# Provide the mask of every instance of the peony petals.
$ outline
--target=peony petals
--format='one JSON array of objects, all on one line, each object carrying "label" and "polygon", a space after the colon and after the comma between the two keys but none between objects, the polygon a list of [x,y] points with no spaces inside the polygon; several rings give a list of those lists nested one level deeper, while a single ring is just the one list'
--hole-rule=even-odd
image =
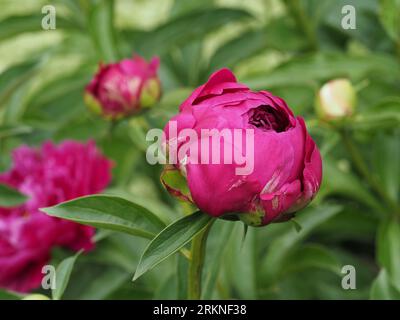
[{"label": "peony petals", "polygon": [[[289,218],[291,213],[304,206],[314,197],[320,186],[322,174],[322,164],[318,149],[308,133],[303,118],[296,118],[284,100],[267,91],[253,92],[244,85],[236,82],[236,78],[230,70],[222,69],[212,74],[205,84],[197,88],[180,106],[180,113],[171,119],[166,128],[173,124],[177,130],[177,148],[183,155],[177,157],[180,163],[175,166],[186,175],[190,193],[194,202],[202,211],[217,217],[227,214],[240,214],[241,219],[253,225],[282,221]],[[237,175],[239,164],[235,162],[223,162],[224,146],[236,151],[239,145],[247,162],[253,164],[252,170],[243,175]],[[205,138],[204,134],[213,131],[217,140],[225,142],[218,147],[210,146],[208,152],[217,156],[217,162],[191,162],[193,153],[199,161],[204,150],[200,147]],[[245,149],[243,142],[248,131],[252,129],[254,148],[250,151]],[[180,133],[187,133],[192,128],[196,137],[188,146],[184,137],[179,137]],[[221,137],[221,132],[228,132],[232,138],[235,130],[242,133],[242,140],[238,141],[231,138]],[[247,213],[252,216],[245,217]]]},{"label": "peony petals", "polygon": [[50,206],[78,197],[101,192],[111,182],[111,171],[112,163],[99,152],[94,142],[90,141],[86,144],[73,141],[65,141],[58,146],[50,142],[45,142],[40,149],[23,146],[13,151],[13,166],[10,171],[0,174],[0,181],[10,185],[29,196],[27,202],[17,208],[0,208],[0,287],[22,292],[27,292],[38,287],[43,276],[41,269],[50,258],[51,249],[57,246],[61,246],[77,251],[81,249],[88,250],[92,249],[94,245],[93,240],[94,228],[68,221],[48,216],[39,211],[39,208]]}]

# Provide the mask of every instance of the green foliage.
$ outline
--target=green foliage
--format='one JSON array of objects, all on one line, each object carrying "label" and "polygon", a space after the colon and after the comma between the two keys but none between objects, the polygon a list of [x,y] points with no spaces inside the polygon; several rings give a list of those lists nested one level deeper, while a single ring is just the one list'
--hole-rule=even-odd
[{"label": "green foliage", "polygon": [[52,290],[52,296],[53,300],[60,300],[66,288],[68,283],[76,260],[80,253],[79,251],[77,254],[62,261],[59,265],[56,270],[56,282],[55,289]]},{"label": "green foliage", "polygon": [[162,230],[149,244],[141,257],[134,276],[133,282],[149,270],[153,268],[158,264],[183,247],[197,234],[204,229],[211,219],[211,217],[199,211],[180,219]]},{"label": "green foliage", "polygon": [[87,196],[62,203],[53,207],[41,209],[46,213],[53,216],[100,228],[123,232],[133,235],[152,239],[156,233],[163,228],[164,224],[158,217],[145,208],[141,206],[121,198],[113,196],[104,196],[97,195],[93,196]]}]

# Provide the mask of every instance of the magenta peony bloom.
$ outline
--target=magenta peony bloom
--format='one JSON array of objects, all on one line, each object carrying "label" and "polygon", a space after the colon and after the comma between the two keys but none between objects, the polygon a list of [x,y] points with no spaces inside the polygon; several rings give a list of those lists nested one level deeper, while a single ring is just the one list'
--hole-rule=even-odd
[{"label": "magenta peony bloom", "polygon": [[42,214],[36,214],[27,216],[18,216],[0,217],[0,287],[19,292],[28,292],[36,288],[40,285],[43,276],[42,272],[42,268],[50,259],[50,254],[53,242],[57,234],[57,229],[49,218]]},{"label": "magenta peony bloom", "polygon": [[[171,130],[172,126],[177,127],[178,135],[185,129],[193,129],[200,135],[206,129],[226,130],[234,135],[234,130],[242,132],[250,131],[254,133],[253,140],[254,146],[252,154],[253,170],[245,175],[237,174],[238,163],[228,164],[222,160],[218,163],[193,163],[184,156],[179,156],[173,170],[179,170],[186,179],[190,194],[188,195],[164,178],[164,184],[171,193],[192,201],[204,212],[215,217],[233,214],[238,214],[240,218],[248,224],[257,226],[288,219],[298,210],[307,205],[313,198],[319,189],[322,176],[322,164],[319,150],[307,131],[303,118],[295,116],[283,100],[266,91],[254,92],[244,85],[237,82],[235,76],[226,68],[214,73],[205,84],[196,89],[180,106],[180,113],[171,119],[164,130],[169,144],[169,150],[171,154]],[[175,143],[179,152],[184,144],[179,137]],[[224,152],[219,149],[221,158]],[[225,141],[222,145],[233,142]],[[199,144],[198,139],[194,143]],[[213,153],[216,149],[210,149]],[[168,166],[167,171],[172,169]]]},{"label": "magenta peony bloom", "polygon": [[111,179],[111,162],[99,153],[93,141],[86,144],[70,141],[66,141],[57,146],[49,142],[44,143],[40,150],[25,146],[20,147],[13,151],[13,166],[10,171],[0,174],[0,182],[16,189],[30,198],[21,206],[10,208],[0,208],[0,286],[17,291],[26,292],[38,287],[42,279],[41,268],[49,259],[51,249],[55,246],[61,246],[75,250],[90,250],[93,246],[92,237],[94,233],[93,228],[68,221],[48,216],[38,210],[41,208],[51,206],[81,196],[98,193],[105,189]]},{"label": "magenta peony bloom", "polygon": [[159,58],[154,58],[148,63],[138,55],[131,59],[126,59],[114,64],[100,65],[100,69],[85,89],[85,100],[88,106],[91,110],[107,119],[114,120],[125,117],[137,112],[141,109],[151,106],[159,100],[161,93],[161,88],[160,81],[157,75],[159,64]]}]

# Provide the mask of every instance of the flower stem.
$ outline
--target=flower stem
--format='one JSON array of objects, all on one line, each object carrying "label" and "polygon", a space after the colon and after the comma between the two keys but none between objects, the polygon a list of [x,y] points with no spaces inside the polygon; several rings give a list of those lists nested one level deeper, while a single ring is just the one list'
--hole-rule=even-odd
[{"label": "flower stem", "polygon": [[212,225],[213,220],[211,220],[205,228],[198,234],[194,237],[192,241],[191,252],[191,260],[189,264],[188,279],[188,299],[192,300],[196,300],[200,299],[201,295],[201,286],[202,272],[204,263],[206,244],[208,235]]},{"label": "flower stem", "polygon": [[113,135],[115,132],[116,128],[118,124],[118,120],[114,120],[110,121],[108,129],[108,133],[107,133],[109,138],[112,139]]},{"label": "flower stem", "polygon": [[366,181],[369,185],[371,189],[375,191],[381,198],[385,203],[391,211],[399,213],[399,210],[396,204],[387,194],[371,172],[364,160],[359,150],[353,141],[349,133],[346,129],[340,130],[343,143],[349,154],[354,164],[356,169],[360,175],[364,177]]}]

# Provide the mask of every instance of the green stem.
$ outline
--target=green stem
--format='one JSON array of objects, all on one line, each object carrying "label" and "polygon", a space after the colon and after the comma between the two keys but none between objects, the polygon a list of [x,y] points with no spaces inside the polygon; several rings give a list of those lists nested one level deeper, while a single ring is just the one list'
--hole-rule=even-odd
[{"label": "green stem", "polygon": [[192,241],[191,252],[191,260],[189,264],[188,279],[188,299],[192,300],[196,300],[200,299],[201,295],[201,286],[202,272],[204,263],[206,244],[208,235],[212,225],[213,220],[198,234],[194,237]]},{"label": "green stem", "polygon": [[110,139],[112,139],[114,133],[115,133],[117,126],[119,122],[118,120],[111,120],[109,124],[108,130],[107,134]]},{"label": "green stem", "polygon": [[379,182],[371,172],[364,160],[359,150],[356,145],[353,141],[349,132],[345,129],[340,131],[343,143],[349,154],[354,164],[356,169],[360,175],[364,177],[366,181],[369,185],[371,189],[375,191],[381,198],[385,203],[391,211],[395,213],[399,211],[396,204],[387,194],[382,187]]}]

